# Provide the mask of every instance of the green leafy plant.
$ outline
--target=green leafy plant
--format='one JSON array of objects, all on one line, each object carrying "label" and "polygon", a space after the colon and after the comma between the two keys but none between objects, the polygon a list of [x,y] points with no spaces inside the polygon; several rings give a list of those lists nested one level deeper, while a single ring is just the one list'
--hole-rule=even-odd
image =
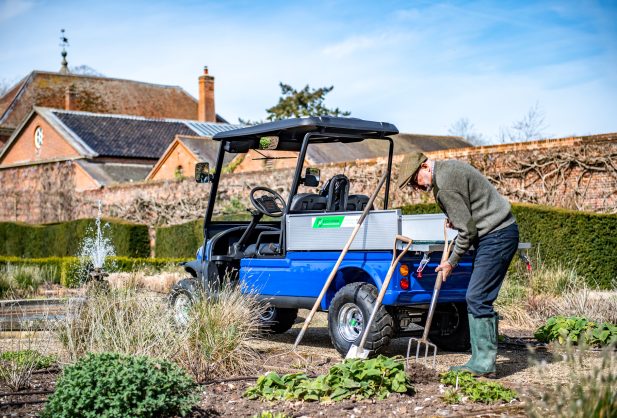
[{"label": "green leafy plant", "polygon": [[35,370],[48,368],[56,362],[57,360],[56,356],[50,355],[43,355],[37,351],[27,349],[29,350],[6,351],[0,354],[0,360],[2,361],[13,362],[19,365],[31,364]]},{"label": "green leafy plant", "polygon": [[440,382],[448,386],[459,387],[453,391],[451,391],[444,396],[444,401],[452,403],[459,403],[462,399],[462,395],[467,397],[472,402],[478,402],[488,404],[496,403],[501,401],[510,402],[518,396],[515,391],[495,382],[488,382],[476,379],[468,372],[462,372],[450,371],[441,375]]},{"label": "green leafy plant", "polygon": [[413,390],[411,383],[404,370],[403,363],[395,359],[380,355],[379,357],[367,360],[353,359],[347,360],[332,367],[327,374],[312,378],[303,373],[288,374],[281,376],[274,372],[270,372],[260,377],[254,386],[248,389],[243,395],[250,399],[281,400],[289,400],[294,399],[310,401],[337,401],[352,398],[359,400],[369,398],[385,399],[392,393],[406,393]]},{"label": "green leafy plant", "polygon": [[113,353],[91,354],[65,369],[57,384],[55,393],[50,397],[42,417],[167,417],[177,415],[185,416],[197,401],[196,384],[183,370],[173,363],[163,360],[150,358],[145,356],[129,356]]},{"label": "green leafy plant", "polygon": [[281,412],[263,411],[262,410],[259,414],[255,414],[252,418],[288,418],[289,416]]},{"label": "green leafy plant", "polygon": [[0,353],[0,381],[3,381],[11,389],[17,391],[26,388],[30,386],[31,377],[34,370],[44,369],[49,367],[57,361],[56,356],[47,356],[42,354],[37,351],[28,349],[23,350],[7,351]]},{"label": "green leafy plant", "polygon": [[442,397],[445,403],[450,404],[458,404],[462,402],[462,395],[460,390],[453,388],[450,388],[446,389]]},{"label": "green leafy plant", "polygon": [[548,319],[545,325],[538,328],[533,336],[540,341],[548,343],[555,340],[560,344],[565,344],[570,343],[577,344],[582,343],[593,346],[604,346],[617,343],[617,326],[606,322],[598,324],[583,317],[575,317],[555,316]]}]

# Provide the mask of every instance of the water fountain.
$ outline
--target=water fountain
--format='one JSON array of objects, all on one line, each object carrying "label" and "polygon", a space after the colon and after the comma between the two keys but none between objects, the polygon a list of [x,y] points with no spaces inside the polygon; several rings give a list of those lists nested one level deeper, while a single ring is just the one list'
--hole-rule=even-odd
[{"label": "water fountain", "polygon": [[98,204],[98,213],[95,222],[95,228],[93,236],[85,236],[79,256],[83,271],[87,273],[87,281],[97,284],[103,284],[108,285],[105,279],[109,274],[104,270],[106,259],[111,256],[115,256],[115,250],[111,239],[106,233],[110,226],[106,224],[102,226],[101,222],[102,214],[102,203],[99,199]]},{"label": "water fountain", "polygon": [[[24,330],[35,331],[39,329],[48,329],[48,321],[61,319],[66,315],[76,310],[85,300],[84,296],[71,297],[67,300],[59,298],[12,300],[0,301],[0,331]],[[86,293],[98,290],[106,290],[110,287],[106,278],[109,274],[104,269],[111,267],[107,258],[116,254],[110,235],[110,225],[102,222],[102,202],[98,200],[98,212],[94,226],[89,228],[78,255],[80,265],[78,269],[79,277],[89,285]]]}]

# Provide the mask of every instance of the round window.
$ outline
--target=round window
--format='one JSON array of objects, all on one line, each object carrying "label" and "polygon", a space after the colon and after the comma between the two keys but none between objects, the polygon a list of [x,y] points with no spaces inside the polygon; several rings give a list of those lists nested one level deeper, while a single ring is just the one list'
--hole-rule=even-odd
[{"label": "round window", "polygon": [[37,150],[41,148],[43,144],[43,133],[42,126],[41,128],[40,126],[36,128],[34,135],[34,143],[35,147]]}]

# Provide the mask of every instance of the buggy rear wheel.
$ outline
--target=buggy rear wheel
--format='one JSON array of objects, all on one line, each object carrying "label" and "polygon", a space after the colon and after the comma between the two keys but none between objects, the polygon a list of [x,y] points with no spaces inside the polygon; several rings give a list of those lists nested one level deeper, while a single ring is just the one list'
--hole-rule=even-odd
[{"label": "buggy rear wheel", "polygon": [[[352,344],[358,345],[363,335],[364,330],[372,312],[377,296],[377,289],[374,285],[362,282],[357,282],[346,285],[337,292],[329,308],[328,315],[328,324],[330,337],[334,346],[341,355],[346,355]],[[380,306],[377,313],[366,340],[365,349],[371,350],[371,355],[377,354],[387,347],[394,334],[393,319],[384,306]]]},{"label": "buggy rear wheel", "polygon": [[433,324],[429,333],[429,338],[440,350],[453,351],[468,351],[471,346],[470,342],[469,323],[466,303],[443,303],[437,305]]},{"label": "buggy rear wheel", "polygon": [[289,330],[295,322],[298,313],[298,309],[292,308],[280,308],[271,306],[267,306],[259,315],[260,329],[262,332],[270,334],[280,334]]}]

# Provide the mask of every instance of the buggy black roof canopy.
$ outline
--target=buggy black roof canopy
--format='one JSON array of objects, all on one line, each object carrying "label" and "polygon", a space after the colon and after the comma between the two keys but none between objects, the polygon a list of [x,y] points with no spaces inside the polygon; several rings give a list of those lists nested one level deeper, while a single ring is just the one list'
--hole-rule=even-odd
[{"label": "buggy black roof canopy", "polygon": [[[253,141],[272,136],[278,137],[279,142],[290,142],[300,144],[305,134],[310,132],[323,133],[323,137],[317,136],[311,139],[311,142],[351,142],[368,138],[381,138],[399,133],[398,129],[391,123],[370,121],[354,118],[323,116],[319,117],[294,118],[276,121],[218,133],[212,139],[229,142],[242,141]],[[341,135],[338,139],[335,135]]]}]

